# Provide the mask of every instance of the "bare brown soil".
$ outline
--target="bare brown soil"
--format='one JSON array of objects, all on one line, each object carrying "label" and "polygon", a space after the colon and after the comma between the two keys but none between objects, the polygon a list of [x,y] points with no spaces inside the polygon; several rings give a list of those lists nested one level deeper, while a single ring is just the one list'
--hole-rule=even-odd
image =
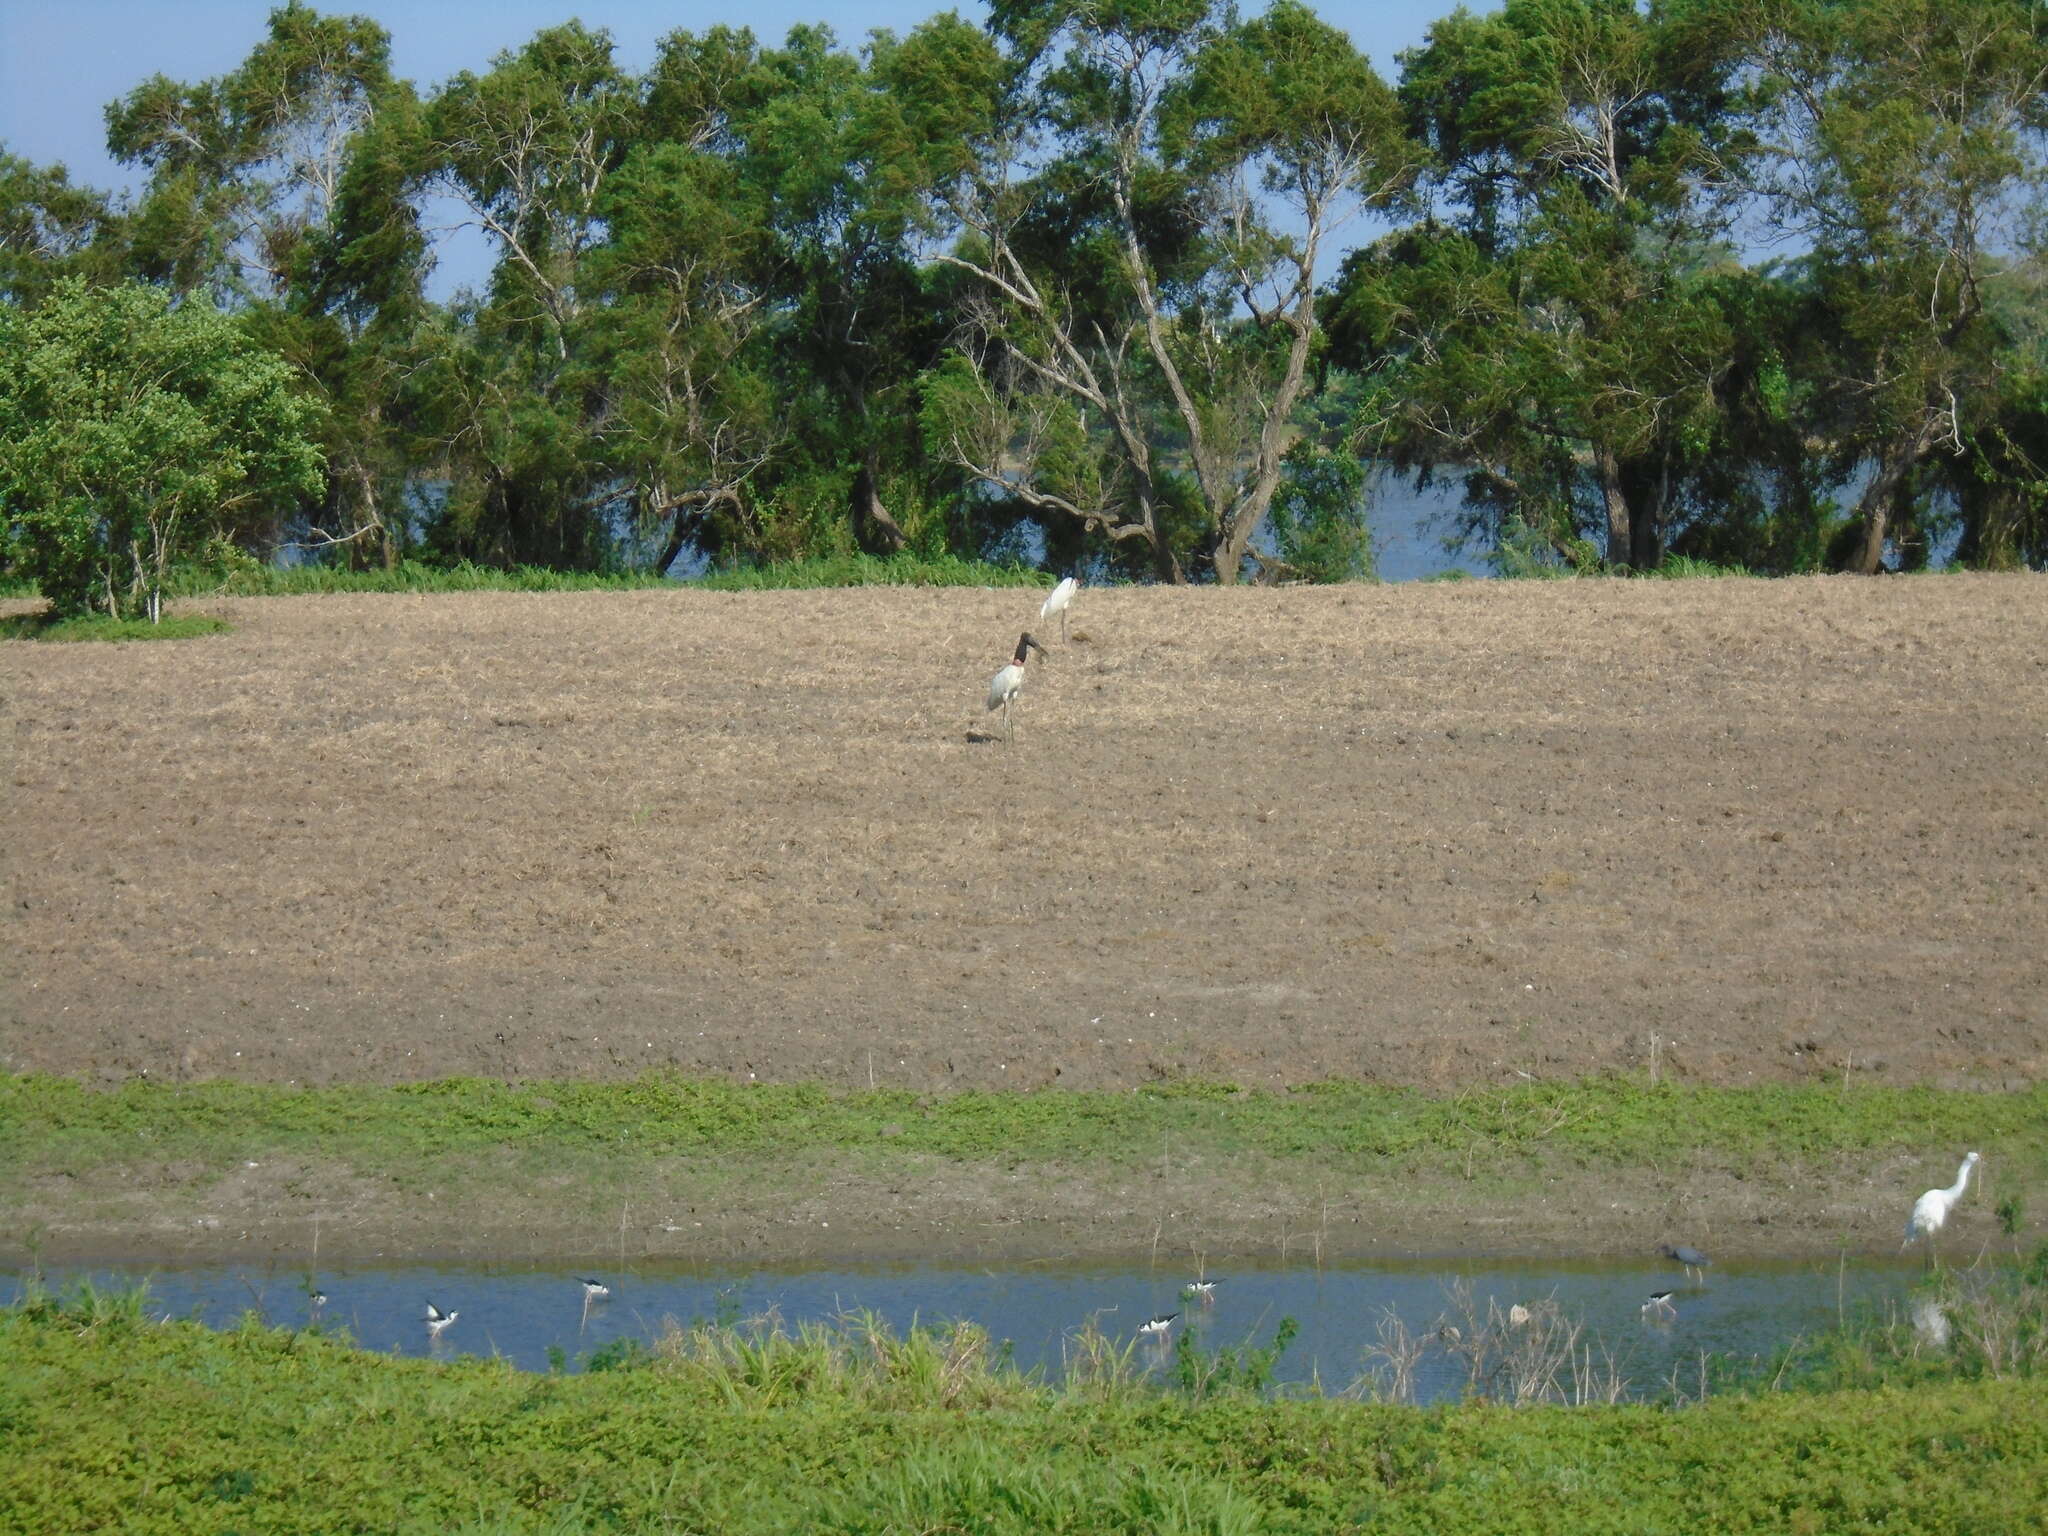
[{"label": "bare brown soil", "polygon": [[651,1068],[865,1087],[1116,1087],[1189,1074],[1267,1085],[1346,1075],[1438,1089],[1631,1068],[1719,1084],[1841,1076],[2010,1088],[2047,1073],[2048,582],[2035,576],[1460,585],[1333,589],[1083,591],[1069,642],[1032,666],[1010,745],[981,706],[988,681],[1037,610],[1035,593],[980,591],[391,596],[206,601],[235,631],[175,645],[0,645],[9,756],[0,1070],[322,1082],[462,1075],[620,1077]]}]

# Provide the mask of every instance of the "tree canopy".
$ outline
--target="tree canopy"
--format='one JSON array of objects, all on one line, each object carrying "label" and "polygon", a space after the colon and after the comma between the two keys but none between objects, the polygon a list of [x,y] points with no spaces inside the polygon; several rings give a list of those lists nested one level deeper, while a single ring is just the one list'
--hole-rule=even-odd
[{"label": "tree canopy", "polygon": [[[2042,181],[2048,170],[2048,10],[2024,0],[1513,0],[1484,15],[1450,10],[1387,78],[1305,0],[998,0],[983,27],[948,14],[850,46],[814,25],[772,44],[733,24],[670,33],[643,74],[622,67],[608,33],[569,19],[427,90],[392,73],[390,38],[374,20],[283,5],[243,64],[215,80],[147,79],[106,110],[109,146],[145,179],[136,196],[115,199],[0,151],[0,318],[9,342],[8,558],[71,596],[123,604],[199,531],[354,565],[410,558],[603,568],[869,551],[1009,557],[1167,582],[1345,578],[1369,569],[1373,485],[1447,480],[1465,496],[1456,534],[1480,550],[1587,567],[1651,569],[1672,552],[1768,571],[1919,565],[1941,547],[1974,564],[2048,564],[2048,352]],[[116,486],[111,445],[73,456],[62,444],[124,420],[114,381],[33,373],[22,350],[114,348],[132,333],[183,358],[208,348],[228,377],[153,406],[154,454],[185,463],[215,412],[240,411],[216,468]],[[485,278],[443,298],[432,281],[442,229],[466,225],[490,252]]]}]

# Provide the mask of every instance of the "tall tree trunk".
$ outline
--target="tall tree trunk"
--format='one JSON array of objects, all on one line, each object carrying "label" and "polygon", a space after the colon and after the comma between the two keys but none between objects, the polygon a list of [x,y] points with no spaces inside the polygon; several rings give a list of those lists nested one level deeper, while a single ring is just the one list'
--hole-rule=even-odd
[{"label": "tall tree trunk", "polygon": [[1636,466],[1645,472],[1637,476],[1637,493],[1630,498],[1630,565],[1636,572],[1653,570],[1661,563],[1663,556],[1662,536],[1670,486],[1670,463],[1667,455],[1657,468],[1654,485],[1650,483],[1649,466],[1639,459]]},{"label": "tall tree trunk", "polygon": [[1859,502],[1859,512],[1863,520],[1863,542],[1853,569],[1859,574],[1874,575],[1881,569],[1885,541],[1894,507],[1908,475],[1924,455],[1933,440],[1934,422],[1930,412],[1909,440],[1894,444],[1890,451],[1880,456],[1878,468]]},{"label": "tall tree trunk", "polygon": [[1606,559],[1611,567],[1631,567],[1634,562],[1634,544],[1630,506],[1622,485],[1619,461],[1611,449],[1604,445],[1596,445],[1594,456],[1604,502],[1607,526]]},{"label": "tall tree trunk", "polygon": [[856,477],[851,496],[852,525],[856,541],[863,549],[873,554],[892,555],[907,547],[907,537],[883,504],[879,494],[876,450],[870,448]]}]

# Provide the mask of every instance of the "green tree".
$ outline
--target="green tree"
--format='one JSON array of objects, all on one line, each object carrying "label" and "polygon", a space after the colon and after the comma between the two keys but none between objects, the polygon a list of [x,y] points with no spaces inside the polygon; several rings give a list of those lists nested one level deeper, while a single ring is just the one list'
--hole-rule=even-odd
[{"label": "green tree", "polygon": [[1713,286],[1734,264],[1718,247],[1732,212],[1749,140],[1726,108],[1731,33],[1683,4],[1638,9],[1632,0],[1514,0],[1485,18],[1461,10],[1433,26],[1425,46],[1406,55],[1400,92],[1413,129],[1431,147],[1437,216],[1350,259],[1330,305],[1334,359],[1367,375],[1359,433],[1366,450],[1410,471],[1465,473],[1469,503],[1495,536],[1526,528],[1574,564],[1603,553],[1610,565],[1643,568],[1659,561],[1689,475],[1705,461],[1733,339]]},{"label": "green tree", "polygon": [[120,258],[120,226],[102,193],[72,185],[64,166],[40,167],[0,149],[0,301],[32,307],[58,278],[74,273],[105,281],[117,275]]},{"label": "green tree", "polygon": [[1281,0],[1252,22],[1206,0],[1144,0],[1111,6],[1044,0],[996,6],[990,23],[1009,49],[1000,91],[983,116],[975,162],[938,189],[961,237],[942,258],[976,280],[968,346],[927,388],[926,428],[937,450],[1050,519],[1078,521],[1117,547],[1134,547],[1159,579],[1182,581],[1198,559],[1223,583],[1238,581],[1299,439],[1319,329],[1315,297],[1318,266],[1337,231],[1366,208],[1393,204],[1417,164],[1391,93],[1345,37],[1294,0]]},{"label": "green tree", "polygon": [[637,136],[641,110],[634,84],[615,66],[610,35],[572,22],[539,32],[519,50],[499,54],[486,74],[459,73],[432,95],[410,127],[408,194],[416,199],[447,198],[488,238],[497,256],[486,293],[466,296],[419,337],[421,426],[448,492],[436,533],[446,554],[493,561],[589,568],[605,563],[613,549],[603,515],[616,497],[603,463],[591,402],[601,388],[587,346],[589,328],[606,322],[584,281],[584,262],[608,237],[602,214],[606,185]]},{"label": "green tree", "polygon": [[[2025,434],[2024,387],[2015,397],[2002,375],[2030,366],[1989,298],[1995,288],[2038,265],[2041,249],[2040,193],[2048,173],[2048,10],[2028,0],[1767,0],[1748,16],[1758,115],[1774,150],[1767,190],[1774,219],[1810,247],[1830,345],[1816,431],[1834,446],[1837,471],[1869,470],[1845,564],[1867,573],[1880,569],[1888,546],[1909,565],[1926,558],[1925,494],[1931,483],[2022,469],[1992,439],[2016,446]],[[2016,400],[2022,405],[2018,421],[1997,422]],[[1940,475],[1925,473],[1936,459],[1949,461]]]},{"label": "green tree", "polygon": [[[402,496],[407,467],[397,422],[406,367],[399,344],[417,319],[424,244],[391,205],[402,180],[389,156],[393,124],[406,122],[415,105],[411,89],[391,75],[388,34],[365,17],[328,17],[296,2],[271,11],[265,37],[232,73],[192,85],[154,76],[107,110],[109,144],[116,155],[150,174],[133,222],[133,266],[139,274],[186,292],[205,292],[242,312],[252,335],[295,365],[302,387],[323,403],[318,418],[332,474],[325,499],[291,535],[303,544],[396,560],[400,540],[389,510]],[[276,543],[288,536],[280,527],[237,529],[242,542]]]},{"label": "green tree", "polygon": [[169,565],[230,525],[246,509],[319,496],[322,478],[312,410],[294,394],[289,365],[251,343],[233,320],[199,297],[176,305],[162,289],[132,283],[98,290],[73,277],[60,282],[31,314],[0,308],[0,503],[21,569],[34,576],[58,612],[102,606],[112,615],[126,614],[160,590]]}]

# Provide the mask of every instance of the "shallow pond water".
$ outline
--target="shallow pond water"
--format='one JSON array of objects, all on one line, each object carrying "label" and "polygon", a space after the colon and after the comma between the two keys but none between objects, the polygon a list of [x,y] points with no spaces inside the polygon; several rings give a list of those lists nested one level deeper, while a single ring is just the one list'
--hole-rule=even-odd
[{"label": "shallow pond water", "polygon": [[[1384,1361],[1374,1353],[1390,1314],[1417,1337],[1450,1323],[1464,1340],[1495,1306],[1504,1317],[1517,1305],[1582,1324],[1594,1367],[1620,1373],[1635,1394],[1697,1385],[1701,1355],[1756,1358],[1875,1310],[1905,1312],[1918,1266],[1886,1263],[1715,1265],[1697,1285],[1675,1266],[1493,1263],[1467,1260],[1322,1267],[1236,1265],[1209,1270],[1216,1291],[1207,1304],[1182,1293],[1193,1269],[1051,1265],[1002,1269],[942,1265],[741,1271],[670,1267],[375,1267],[323,1269],[309,1278],[326,1303],[312,1305],[306,1272],[243,1266],[50,1270],[45,1278],[60,1290],[89,1275],[97,1283],[148,1283],[151,1313],[226,1326],[253,1309],[274,1325],[322,1321],[373,1350],[419,1356],[498,1355],[525,1369],[573,1368],[620,1340],[652,1341],[669,1322],[744,1321],[772,1313],[789,1327],[872,1311],[899,1333],[915,1323],[975,1322],[1009,1346],[1018,1364],[1055,1375],[1073,1336],[1091,1321],[1114,1340],[1130,1340],[1148,1317],[1178,1312],[1173,1333],[1192,1326],[1205,1349],[1268,1345],[1283,1317],[1297,1320],[1301,1332],[1277,1364],[1275,1379],[1342,1391]],[[1414,1364],[1414,1394],[1427,1401],[1466,1390],[1469,1362],[1448,1336],[1426,1343]],[[443,1333],[431,1335],[424,1320],[428,1301],[460,1315]],[[1171,1350],[1146,1340],[1137,1358],[1163,1369]],[[585,1304],[582,1275],[607,1283],[611,1297]],[[1642,1310],[1650,1292],[1670,1290],[1670,1307]],[[17,1271],[0,1283],[0,1294],[17,1294],[25,1280]]]}]

